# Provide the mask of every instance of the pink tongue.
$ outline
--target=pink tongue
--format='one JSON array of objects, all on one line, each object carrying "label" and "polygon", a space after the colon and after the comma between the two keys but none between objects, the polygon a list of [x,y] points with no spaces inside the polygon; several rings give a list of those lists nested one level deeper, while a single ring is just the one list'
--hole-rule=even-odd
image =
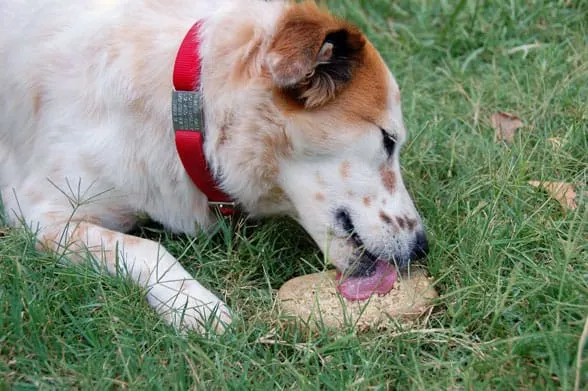
[{"label": "pink tongue", "polygon": [[365,300],[375,293],[380,294],[386,294],[392,289],[397,278],[396,271],[392,265],[382,260],[377,260],[375,272],[370,277],[349,277],[341,281],[342,274],[338,271],[336,275],[336,280],[340,282],[337,287],[340,293],[348,300]]}]

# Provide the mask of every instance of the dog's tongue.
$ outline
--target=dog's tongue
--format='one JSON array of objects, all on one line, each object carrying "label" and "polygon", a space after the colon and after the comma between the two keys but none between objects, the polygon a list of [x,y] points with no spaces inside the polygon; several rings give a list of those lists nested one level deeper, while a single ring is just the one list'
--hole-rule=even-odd
[{"label": "dog's tongue", "polygon": [[336,278],[339,283],[336,287],[344,297],[349,300],[365,300],[375,293],[380,294],[386,294],[392,289],[397,278],[396,270],[390,263],[380,260],[376,261],[375,273],[368,277],[349,277],[341,281],[341,273],[337,272]]}]

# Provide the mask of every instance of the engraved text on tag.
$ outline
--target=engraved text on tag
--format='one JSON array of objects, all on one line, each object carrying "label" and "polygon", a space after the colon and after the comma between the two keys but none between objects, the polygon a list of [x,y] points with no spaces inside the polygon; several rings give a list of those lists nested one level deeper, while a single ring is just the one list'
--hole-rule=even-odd
[{"label": "engraved text on tag", "polygon": [[172,117],[174,130],[185,130],[202,131],[202,125],[201,94],[198,92],[180,91],[172,90]]}]

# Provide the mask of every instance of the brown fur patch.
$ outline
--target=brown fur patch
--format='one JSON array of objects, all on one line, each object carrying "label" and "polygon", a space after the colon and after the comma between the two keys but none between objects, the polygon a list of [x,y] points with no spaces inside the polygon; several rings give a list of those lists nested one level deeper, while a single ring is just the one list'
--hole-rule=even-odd
[{"label": "brown fur patch", "polygon": [[398,233],[400,230],[398,226],[395,222],[392,217],[391,217],[382,210],[381,210],[379,214],[380,219],[387,225],[391,226],[394,233]]},{"label": "brown fur patch", "polygon": [[277,177],[280,171],[278,166],[276,163],[274,152],[267,148],[266,148],[263,153],[262,157],[263,161],[263,170],[262,174],[265,179],[271,179]]},{"label": "brown fur patch", "polygon": [[230,130],[234,125],[234,114],[231,110],[231,112],[225,114],[222,123],[219,127],[219,135],[217,141],[216,147],[217,149],[230,141]]},{"label": "brown fur patch", "polygon": [[371,126],[364,126],[368,123],[381,123],[385,121],[387,109],[387,97],[388,91],[386,75],[388,71],[384,63],[377,56],[379,56],[371,46],[367,46],[365,52],[369,53],[373,50],[374,56],[370,56],[359,66],[350,82],[329,104],[317,109],[305,109],[301,106],[288,100],[284,95],[274,90],[274,102],[280,111],[285,116],[302,131],[309,144],[316,145],[328,145],[333,141],[337,142],[340,136],[340,132],[358,132],[354,137],[361,137],[363,132],[375,128]]},{"label": "brown fur patch", "polygon": [[278,156],[289,156],[292,150],[291,142],[285,133],[268,135],[268,134],[263,137],[263,141],[264,149],[262,157],[266,173],[265,175],[269,178],[273,178],[278,175],[279,171],[278,162]]},{"label": "brown fur patch", "polygon": [[[290,156],[292,152],[292,144],[290,139],[283,129],[283,124],[277,119],[276,110],[269,105],[263,105],[256,108],[255,121],[247,122],[247,126],[245,129],[241,128],[238,120],[231,115],[225,119],[225,124],[235,123],[231,128],[228,142],[235,143],[243,142],[243,134],[255,141],[245,143],[241,149],[241,161],[245,164],[249,164],[255,161],[257,175],[272,183],[279,173],[279,159]],[[255,148],[249,148],[255,144]],[[261,148],[261,153],[257,148]]]},{"label": "brown fur patch", "polygon": [[407,226],[410,231],[413,231],[417,225],[417,220],[415,219],[406,218],[406,220]]},{"label": "brown fur patch", "polygon": [[227,142],[229,138],[227,133],[226,126],[222,126],[219,130],[219,134],[217,142],[217,148],[221,147],[222,146]]},{"label": "brown fur patch", "polygon": [[385,213],[384,211],[380,211],[379,214],[380,219],[386,224],[392,224],[393,222],[392,218]]},{"label": "brown fur patch", "polygon": [[326,186],[326,182],[325,181],[322,177],[318,171],[315,173],[315,177],[317,184],[319,184],[321,186]]},{"label": "brown fur patch", "polygon": [[384,186],[390,193],[394,193],[396,189],[396,174],[389,168],[383,165],[380,168],[380,174],[382,182]]},{"label": "brown fur patch", "polygon": [[[58,228],[42,232],[37,243],[37,249],[59,251],[66,250],[71,259],[82,258],[81,252],[87,250],[97,255],[102,249],[93,248],[88,242],[90,241],[88,228],[93,224],[77,221],[65,221],[62,226],[55,221],[52,221],[52,225]],[[47,213],[43,216],[48,217],[54,213]],[[61,215],[56,215],[55,218],[61,220]],[[104,256],[108,255],[105,251]]]},{"label": "brown fur patch", "polygon": [[396,219],[398,224],[401,229],[404,229],[406,225],[406,223],[404,219],[400,217],[397,217]]},{"label": "brown fur patch", "polygon": [[[361,122],[366,120],[375,123],[380,123],[387,108],[389,83],[387,67],[377,51],[366,39],[365,45],[359,53],[357,64],[353,70],[351,79],[337,92],[335,96],[323,105],[312,106],[323,115],[330,117],[334,116],[341,117],[345,121]],[[312,19],[320,26],[320,30],[340,28],[349,28],[358,31],[344,22],[338,21],[323,11],[317,12],[314,7],[295,5],[291,15],[303,14],[303,17]],[[277,87],[274,91],[274,99],[276,103],[285,114],[292,114],[299,113],[308,109],[302,103],[292,98],[287,91]],[[305,28],[288,36],[285,44],[288,48],[288,55],[292,56],[296,50],[300,50],[297,41],[301,37],[309,37],[309,31]]]},{"label": "brown fur patch", "polygon": [[[281,88],[287,87],[286,93],[295,93],[290,95],[296,99],[305,97],[304,104],[308,107],[315,107],[320,105],[331,98],[339,87],[346,81],[346,74],[355,63],[356,55],[365,44],[365,38],[355,27],[335,17],[325,9],[321,9],[314,2],[308,1],[303,3],[291,5],[278,21],[275,34],[268,50],[268,66],[277,86]],[[329,78],[329,70],[335,71]],[[336,42],[337,47],[333,46]]]},{"label": "brown fur patch", "polygon": [[32,106],[35,117],[38,117],[41,110],[42,103],[42,99],[41,92],[37,90],[36,90],[33,95],[33,99]]},{"label": "brown fur patch", "polygon": [[[240,55],[234,66],[231,75],[234,81],[240,81],[248,78],[251,76],[250,69],[251,60],[255,50],[246,50],[248,46],[252,44],[255,36],[255,27],[251,24],[244,24],[232,27],[233,30],[231,34],[226,36],[227,37],[220,42],[225,51],[230,52],[240,51],[241,57]],[[261,42],[254,42],[254,48],[257,48]]]},{"label": "brown fur patch", "polygon": [[374,47],[368,43],[363,52],[363,56],[353,78],[347,87],[341,93],[329,109],[334,111],[339,112],[349,120],[356,120],[359,118],[374,123],[380,123],[387,108],[388,94],[388,71],[387,67]]},{"label": "brown fur patch", "polygon": [[229,58],[234,58],[234,63],[230,77],[230,81],[235,85],[240,85],[247,82],[252,78],[260,75],[262,62],[260,56],[264,41],[263,36],[256,34],[255,25],[244,25],[239,27],[239,31],[233,32],[227,36],[233,38],[225,40],[221,43],[223,49],[227,54]]},{"label": "brown fur patch", "polygon": [[340,167],[340,173],[342,178],[344,179],[348,179],[350,174],[350,169],[351,165],[349,161],[348,160],[344,160]]},{"label": "brown fur patch", "polygon": [[262,52],[264,41],[263,29],[258,28],[255,23],[241,18],[237,15],[228,15],[215,29],[215,34],[223,38],[216,41],[209,49],[209,54],[212,61],[210,65],[205,64],[207,76],[212,79],[218,79],[214,82],[222,83],[232,88],[239,88],[252,79],[261,76],[263,63]]},{"label": "brown fur patch", "polygon": [[315,199],[318,201],[322,202],[326,199],[325,198],[324,194],[319,192],[315,194]]},{"label": "brown fur patch", "polygon": [[146,109],[147,104],[144,98],[138,98],[136,99],[132,99],[128,104],[129,109],[130,109],[137,118],[140,118],[145,115]]},{"label": "brown fur patch", "polygon": [[277,186],[273,186],[264,196],[260,197],[260,204],[265,204],[274,205],[279,204],[285,201],[286,197],[284,190]]},{"label": "brown fur patch", "polygon": [[371,196],[364,196],[362,200],[364,205],[367,207],[369,207],[371,206],[372,198]]}]

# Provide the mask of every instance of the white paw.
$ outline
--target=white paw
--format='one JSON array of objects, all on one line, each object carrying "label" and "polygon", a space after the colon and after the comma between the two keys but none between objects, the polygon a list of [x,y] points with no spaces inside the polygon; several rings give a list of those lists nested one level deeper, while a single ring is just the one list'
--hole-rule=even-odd
[{"label": "white paw", "polygon": [[221,335],[232,321],[230,309],[219,299],[195,280],[184,280],[180,281],[159,282],[148,288],[147,300],[166,321],[180,331],[194,330],[204,335],[208,331],[214,331]]}]

